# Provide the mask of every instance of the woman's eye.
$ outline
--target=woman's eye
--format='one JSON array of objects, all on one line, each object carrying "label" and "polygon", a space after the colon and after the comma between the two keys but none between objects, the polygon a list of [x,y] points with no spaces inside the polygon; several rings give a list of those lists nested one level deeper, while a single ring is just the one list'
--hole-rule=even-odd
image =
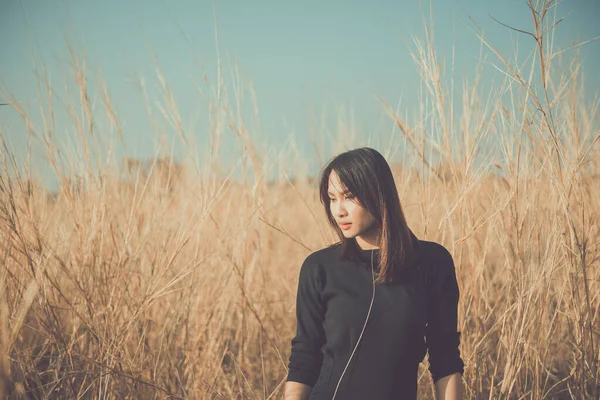
[{"label": "woman's eye", "polygon": [[336,200],[332,198],[328,199],[331,201],[329,202],[333,202]]},{"label": "woman's eye", "polygon": [[351,200],[355,198],[355,196],[353,195],[349,195],[345,196],[346,199],[350,199]]}]

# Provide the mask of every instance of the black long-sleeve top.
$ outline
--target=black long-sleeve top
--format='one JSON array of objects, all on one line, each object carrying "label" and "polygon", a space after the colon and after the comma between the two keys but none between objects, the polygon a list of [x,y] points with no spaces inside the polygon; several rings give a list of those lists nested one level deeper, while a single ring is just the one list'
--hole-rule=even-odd
[{"label": "black long-sleeve top", "polygon": [[[397,399],[416,399],[418,366],[427,351],[429,355],[430,371],[434,381],[454,373],[463,373],[464,364],[459,351],[460,334],[457,330],[457,308],[459,293],[453,260],[449,252],[441,244],[417,240],[417,252],[409,274],[394,283],[377,284],[373,306],[363,337],[342,380],[335,400],[364,399],[380,400]],[[339,260],[341,245],[336,245],[311,253],[303,263],[300,272],[297,297],[297,331],[293,339],[287,380],[306,384],[313,387],[309,400],[330,400],[362,330],[372,296],[371,255],[378,266],[379,250],[359,250],[360,258],[365,262]]]}]

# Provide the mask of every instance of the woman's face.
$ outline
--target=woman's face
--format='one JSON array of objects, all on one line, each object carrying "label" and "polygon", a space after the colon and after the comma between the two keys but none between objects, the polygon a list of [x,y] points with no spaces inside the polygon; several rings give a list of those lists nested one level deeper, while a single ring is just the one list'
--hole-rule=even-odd
[{"label": "woman's face", "polygon": [[328,192],[330,203],[330,210],[335,220],[342,230],[344,237],[349,239],[354,237],[370,242],[376,241],[377,227],[376,221],[372,214],[364,208],[353,194],[349,192],[340,180],[336,172],[332,171],[329,177]]}]

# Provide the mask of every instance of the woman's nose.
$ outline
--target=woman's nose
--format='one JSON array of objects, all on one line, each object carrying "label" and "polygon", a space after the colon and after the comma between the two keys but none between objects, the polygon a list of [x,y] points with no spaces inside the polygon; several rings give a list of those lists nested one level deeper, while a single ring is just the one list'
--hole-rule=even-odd
[{"label": "woman's nose", "polygon": [[336,214],[340,217],[346,216],[347,215],[347,211],[343,204],[343,202],[339,202],[337,206]]}]

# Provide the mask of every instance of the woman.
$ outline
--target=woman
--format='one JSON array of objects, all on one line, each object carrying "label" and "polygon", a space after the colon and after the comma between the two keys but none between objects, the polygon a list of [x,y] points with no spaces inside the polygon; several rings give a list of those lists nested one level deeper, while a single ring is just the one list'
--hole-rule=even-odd
[{"label": "woman", "polygon": [[339,154],[324,167],[319,180],[320,197],[329,221],[339,236],[339,243],[309,254],[300,270],[297,299],[297,331],[293,339],[284,399],[342,400],[355,399],[373,400],[416,399],[418,366],[427,351],[429,355],[430,369],[438,399],[458,399],[463,397],[462,376],[464,365],[459,352],[460,334],[457,330],[457,308],[459,293],[452,256],[438,243],[418,240],[408,228],[391,171],[383,155],[370,148],[362,148]]}]

